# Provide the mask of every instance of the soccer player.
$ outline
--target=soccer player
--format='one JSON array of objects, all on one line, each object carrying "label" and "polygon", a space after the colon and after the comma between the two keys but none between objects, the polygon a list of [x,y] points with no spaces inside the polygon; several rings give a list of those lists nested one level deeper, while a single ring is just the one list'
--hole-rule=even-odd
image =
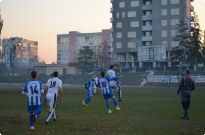
[{"label": "soccer player", "polygon": [[[43,107],[44,106],[47,100],[47,98],[45,98],[43,103]],[[51,74],[50,77],[53,78],[53,74]]]},{"label": "soccer player", "polygon": [[187,69],[186,71],[185,69],[185,76],[181,79],[177,93],[178,96],[181,91],[181,101],[183,108],[184,112],[184,116],[179,119],[182,119],[189,120],[189,117],[188,112],[191,100],[191,90],[192,92],[195,88],[194,80],[189,76],[190,72],[191,71]]},{"label": "soccer player", "polygon": [[94,91],[94,94],[96,94],[96,90],[98,82],[98,78],[95,74],[95,83],[93,87]]},{"label": "soccer player", "polygon": [[110,109],[109,102],[110,98],[112,98],[114,103],[116,107],[116,110],[119,111],[120,109],[118,106],[118,104],[114,94],[113,94],[112,90],[110,86],[110,83],[109,82],[113,80],[116,80],[114,81],[118,82],[117,79],[123,78],[123,76],[116,78],[115,77],[113,78],[105,77],[105,73],[103,70],[101,73],[102,78],[99,79],[98,86],[99,87],[101,88],[103,96],[106,101],[106,105],[108,110],[108,113],[112,113],[112,111]]},{"label": "soccer player", "polygon": [[168,90],[172,89],[171,84],[171,77],[172,76],[168,75],[168,82],[167,80],[168,85],[168,89],[166,90]]},{"label": "soccer player", "polygon": [[[122,84],[116,81],[117,80],[113,80],[109,82],[112,89],[117,90],[118,90],[119,103],[120,102],[124,100],[120,97],[122,96],[120,84]],[[114,69],[115,71],[115,66],[113,65],[111,65],[109,70],[107,72],[107,76],[111,78],[114,78],[115,77],[115,73]]]},{"label": "soccer player", "polygon": [[50,110],[48,114],[47,118],[45,122],[46,125],[47,123],[47,125],[51,123],[49,121],[51,117],[53,115],[54,120],[55,122],[57,117],[56,116],[55,109],[57,100],[58,92],[59,89],[60,93],[60,102],[62,102],[63,98],[62,82],[59,78],[58,80],[59,76],[59,74],[56,70],[53,74],[54,78],[49,79],[47,83],[46,88],[43,90],[45,91],[44,96],[47,91],[49,92],[47,93],[46,97],[50,107]]},{"label": "soccer player", "polygon": [[93,75],[91,79],[85,84],[85,88],[86,96],[87,96],[83,102],[82,100],[82,102],[84,106],[89,106],[87,105],[88,103],[92,98],[92,88],[95,84],[95,75]]},{"label": "soccer player", "polygon": [[[30,113],[29,120],[30,121],[31,131],[34,131],[35,129],[33,124],[36,122],[36,118],[39,118],[41,113],[41,107],[42,99],[41,97],[44,92],[43,87],[43,86],[42,82],[41,82],[35,79],[39,78],[38,77],[38,75],[36,71],[32,71],[31,74],[32,80],[27,83],[26,84],[23,89],[22,94],[28,97],[28,112]],[[34,111],[35,113],[35,114],[33,113]],[[26,93],[27,92],[29,93]]]}]

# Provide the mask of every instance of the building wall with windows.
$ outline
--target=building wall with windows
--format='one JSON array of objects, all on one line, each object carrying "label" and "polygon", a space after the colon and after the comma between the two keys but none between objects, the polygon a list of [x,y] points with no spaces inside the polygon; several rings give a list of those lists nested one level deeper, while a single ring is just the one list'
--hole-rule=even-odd
[{"label": "building wall with windows", "polygon": [[[191,18],[191,14],[194,10],[194,8],[191,4],[192,0],[119,0],[111,0],[112,5],[111,10],[112,16],[111,21],[112,25],[111,32],[111,41],[113,52],[113,57],[116,61],[120,62],[123,67],[128,67],[128,68],[136,66],[141,68],[146,67],[146,63],[140,63],[137,59],[137,52],[136,50],[138,46],[146,46],[153,45],[166,44],[167,57],[166,62],[172,62],[168,58],[172,57],[170,55],[173,48],[179,45],[179,41],[173,41],[173,39],[176,35],[176,29],[180,19],[183,18]],[[166,64],[169,65],[178,65],[176,64]],[[133,57],[135,58],[133,63]],[[159,63],[155,65],[160,65]],[[187,23],[190,24],[190,22]]]}]

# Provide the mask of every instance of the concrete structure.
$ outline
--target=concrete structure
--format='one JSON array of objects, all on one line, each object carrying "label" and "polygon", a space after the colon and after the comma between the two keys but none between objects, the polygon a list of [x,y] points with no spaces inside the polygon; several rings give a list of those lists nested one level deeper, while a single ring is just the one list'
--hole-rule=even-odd
[{"label": "concrete structure", "polygon": [[39,76],[41,74],[49,75],[53,73],[54,71],[58,71],[59,73],[59,75],[61,75],[73,74],[73,75],[77,74],[77,64],[75,63],[70,63],[69,65],[65,64],[52,64],[38,65],[34,66],[34,70],[38,72]]},{"label": "concrete structure", "polygon": [[[172,54],[171,52],[173,47],[179,46],[179,41],[172,41],[176,34],[176,28],[178,23],[181,18],[191,18],[191,14],[194,10],[194,7],[190,4],[195,0],[119,0],[111,0],[112,5],[111,10],[112,16],[111,20],[112,26],[111,30],[112,36],[111,40],[112,42],[113,52],[112,52],[114,60],[120,62],[121,66],[127,68],[132,68],[134,65],[138,68],[149,68],[149,62],[138,61],[137,52],[136,50],[137,46],[146,46],[155,45],[166,44],[166,60],[162,61],[156,61],[155,65],[158,67],[162,67],[165,65],[168,67],[175,67],[179,65],[179,61],[171,61]],[[134,62],[130,59],[134,57]],[[190,24],[190,22],[187,23]]]},{"label": "concrete structure", "polygon": [[100,45],[104,42],[108,43],[109,47],[110,45],[110,29],[106,29],[108,30],[102,30],[102,32],[90,33],[82,33],[75,31],[70,31],[69,34],[61,34],[57,35],[57,63],[60,64],[67,64],[71,62],[75,62],[77,59],[78,50],[84,46],[90,46],[92,47]]},{"label": "concrete structure", "polygon": [[10,48],[13,48],[15,45],[16,50],[15,65],[18,66],[30,66],[37,65],[38,63],[38,43],[37,41],[33,41],[17,37],[13,37],[8,39],[3,39],[2,42],[2,52],[5,53],[4,61],[8,61],[7,65],[8,64],[9,66],[9,62],[10,56],[9,57]]}]

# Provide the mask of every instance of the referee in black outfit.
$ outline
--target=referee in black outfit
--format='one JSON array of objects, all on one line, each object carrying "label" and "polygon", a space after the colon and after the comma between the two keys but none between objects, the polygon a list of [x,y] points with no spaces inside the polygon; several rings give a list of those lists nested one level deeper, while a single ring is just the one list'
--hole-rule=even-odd
[{"label": "referee in black outfit", "polygon": [[189,120],[189,117],[188,112],[191,100],[191,90],[192,92],[195,88],[194,80],[189,76],[190,74],[190,70],[186,69],[188,70],[185,70],[185,76],[181,79],[177,93],[178,96],[180,92],[181,100],[181,101],[184,111],[184,116],[179,119],[182,119]]}]

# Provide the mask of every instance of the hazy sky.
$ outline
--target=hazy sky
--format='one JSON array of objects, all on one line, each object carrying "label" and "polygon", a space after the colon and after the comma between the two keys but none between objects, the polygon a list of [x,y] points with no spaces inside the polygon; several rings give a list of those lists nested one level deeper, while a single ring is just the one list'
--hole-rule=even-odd
[{"label": "hazy sky", "polygon": [[[1,3],[1,9],[2,19],[4,20],[4,24],[2,32],[2,39],[16,36],[31,40],[38,41],[39,45],[39,50],[38,52],[41,59],[45,60],[48,64],[53,61],[57,61],[57,34],[65,34],[70,31],[91,32],[98,32],[104,29],[108,29],[111,27],[110,20],[111,15],[110,14],[110,0],[3,0]],[[205,0],[195,0],[191,3],[195,6],[195,10],[199,16],[201,27],[203,31],[205,28],[205,19],[204,14]]]}]

